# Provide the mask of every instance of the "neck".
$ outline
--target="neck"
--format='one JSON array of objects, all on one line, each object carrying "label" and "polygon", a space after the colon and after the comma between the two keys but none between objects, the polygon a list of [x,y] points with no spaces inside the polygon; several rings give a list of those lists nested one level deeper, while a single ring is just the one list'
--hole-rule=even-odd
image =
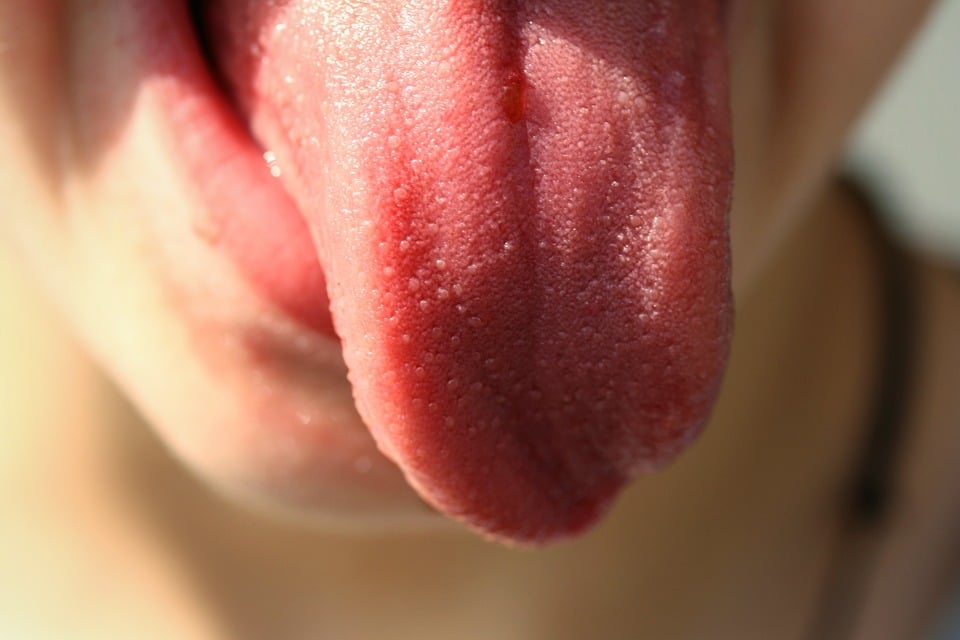
[{"label": "neck", "polygon": [[830,186],[781,247],[776,257],[748,291],[742,292],[738,300],[736,331],[727,380],[709,432],[705,436],[704,449],[727,449],[726,455],[762,459],[771,457],[767,448],[777,438],[790,449],[791,460],[769,461],[784,474],[787,462],[798,475],[830,477],[832,482],[851,471],[851,455],[860,445],[870,404],[880,346],[882,285],[876,270],[875,250],[858,203],[840,186]]}]

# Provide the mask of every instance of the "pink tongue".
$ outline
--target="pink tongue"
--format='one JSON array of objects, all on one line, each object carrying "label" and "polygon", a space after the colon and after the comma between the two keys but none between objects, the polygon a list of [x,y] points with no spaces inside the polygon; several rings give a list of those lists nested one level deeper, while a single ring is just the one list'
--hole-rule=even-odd
[{"label": "pink tongue", "polygon": [[710,411],[724,368],[731,325],[727,215],[731,170],[725,55],[720,0],[462,0],[421,0],[333,3],[335,11],[314,0],[211,2],[211,37],[223,72],[259,141],[276,156],[278,169],[312,229],[330,287],[333,318],[342,342],[358,407],[379,446],[430,504],[490,536],[534,543],[577,533],[595,521],[630,475],[668,463],[696,435]]}]

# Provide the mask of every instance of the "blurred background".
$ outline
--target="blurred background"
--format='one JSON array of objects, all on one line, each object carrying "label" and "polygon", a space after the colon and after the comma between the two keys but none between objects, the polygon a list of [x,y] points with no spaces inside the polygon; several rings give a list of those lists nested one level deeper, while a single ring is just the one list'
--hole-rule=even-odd
[{"label": "blurred background", "polygon": [[960,0],[941,0],[924,33],[915,41],[912,51],[903,59],[899,70],[887,85],[884,94],[861,125],[850,153],[850,162],[876,181],[900,217],[899,224],[911,239],[960,264],[960,204],[956,195],[960,187]]}]

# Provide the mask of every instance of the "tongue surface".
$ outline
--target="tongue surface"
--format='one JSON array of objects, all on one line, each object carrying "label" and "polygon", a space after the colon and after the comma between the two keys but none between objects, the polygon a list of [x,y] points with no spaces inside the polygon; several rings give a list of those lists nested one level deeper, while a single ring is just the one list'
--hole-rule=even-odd
[{"label": "tongue surface", "polygon": [[329,282],[332,308],[359,410],[383,452],[403,469],[410,483],[435,507],[492,537],[532,543],[575,534],[595,521],[630,475],[666,464],[696,435],[711,410],[725,363],[731,324],[727,222],[731,169],[724,40],[720,0],[422,0],[337,3],[335,12],[318,0],[219,0],[207,6],[210,38],[222,72],[258,141],[275,155],[282,179],[310,225]]}]

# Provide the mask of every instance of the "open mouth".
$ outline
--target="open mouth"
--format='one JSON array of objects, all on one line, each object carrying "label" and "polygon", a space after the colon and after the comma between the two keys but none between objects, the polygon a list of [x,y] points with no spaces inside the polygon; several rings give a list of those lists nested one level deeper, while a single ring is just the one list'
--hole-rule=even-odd
[{"label": "open mouth", "polygon": [[709,415],[724,370],[731,328],[727,223],[732,169],[723,14],[727,4],[719,0],[497,0],[329,3],[312,0],[201,0],[155,10],[152,28],[163,54],[194,68],[193,80],[170,94],[170,119],[185,161],[210,203],[210,225],[246,275],[291,315],[340,339],[358,409],[379,446],[427,502],[487,536],[534,544],[579,533],[596,521],[630,477],[666,464],[694,438]]}]

